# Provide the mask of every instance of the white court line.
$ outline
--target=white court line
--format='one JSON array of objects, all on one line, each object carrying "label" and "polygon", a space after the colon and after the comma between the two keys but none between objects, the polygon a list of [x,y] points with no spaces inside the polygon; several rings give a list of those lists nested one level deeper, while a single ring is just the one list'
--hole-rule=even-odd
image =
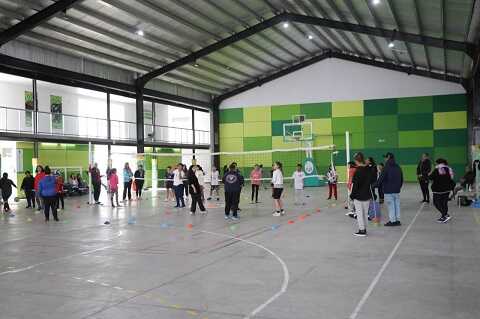
[{"label": "white court line", "polygon": [[276,258],[281,265],[283,270],[284,276],[283,282],[280,290],[267,300],[250,312],[251,313],[243,318],[245,319],[249,319],[255,316],[284,293],[286,292],[290,278],[289,271],[287,266],[285,262],[274,252],[260,244],[247,240],[237,237],[224,234],[207,231],[200,231],[203,233],[229,238],[239,241],[247,243],[247,244],[255,246],[262,249],[266,251],[271,255]]},{"label": "white court line", "polygon": [[108,246],[92,250],[66,256],[50,260],[25,267],[13,270],[6,271],[2,272],[0,272],[0,276],[1,276],[14,273],[18,273],[32,269],[43,265],[48,264],[62,260],[67,259],[78,256],[87,255],[95,252],[104,250],[112,247],[115,245],[110,245]]},{"label": "white court line", "polygon": [[389,265],[391,261],[409,232],[420,213],[424,207],[425,203],[423,203],[419,209],[407,228],[404,232],[392,251],[371,283],[367,289],[359,302],[354,310],[349,317],[349,319],[356,319],[359,313],[370,296],[373,290],[378,283],[382,275],[386,269]]}]

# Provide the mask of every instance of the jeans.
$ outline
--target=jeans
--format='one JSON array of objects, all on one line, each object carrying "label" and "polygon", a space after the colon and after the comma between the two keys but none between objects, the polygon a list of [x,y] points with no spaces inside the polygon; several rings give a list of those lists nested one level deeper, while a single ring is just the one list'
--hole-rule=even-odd
[{"label": "jeans", "polygon": [[354,205],[357,216],[357,219],[359,230],[366,230],[367,219],[370,201],[365,201],[353,200]]},{"label": "jeans", "polygon": [[329,189],[329,194],[328,199],[331,199],[332,195],[333,195],[336,200],[337,198],[337,185],[336,183],[334,184],[329,183],[328,185]]},{"label": "jeans", "polygon": [[127,197],[127,192],[128,194],[128,199],[131,200],[131,190],[132,182],[131,180],[128,182],[124,182],[123,196],[123,200],[125,201]]},{"label": "jeans", "polygon": [[27,202],[27,207],[31,207],[35,208],[35,192],[32,190],[24,190]]},{"label": "jeans", "polygon": [[[184,185],[182,184],[178,185],[173,187],[175,195],[176,201],[176,207],[185,207],[185,203],[183,195],[184,191]],[[181,202],[181,206],[180,204]]]},{"label": "jeans", "polygon": [[423,197],[424,202],[425,201],[429,201],[430,199],[429,188],[429,184],[428,180],[420,180],[419,182]]},{"label": "jeans", "polygon": [[252,190],[251,195],[251,201],[253,202],[255,198],[255,202],[258,202],[258,195],[259,189],[259,185],[253,184],[251,186]]},{"label": "jeans", "polygon": [[44,206],[44,210],[45,220],[48,221],[49,219],[49,212],[51,208],[51,210],[55,221],[58,221],[56,201],[57,201],[57,197],[55,196],[53,197],[45,197],[43,198]]},{"label": "jeans", "polygon": [[448,215],[448,202],[450,193],[434,193],[433,196],[433,200],[434,206],[438,209],[442,216],[443,217],[449,216]]},{"label": "jeans", "polygon": [[95,203],[99,202],[99,199],[101,191],[101,183],[92,183],[93,189],[93,194]]},{"label": "jeans", "polygon": [[135,180],[136,186],[136,196],[137,198],[141,198],[142,194],[143,184],[144,186],[144,180]]},{"label": "jeans", "polygon": [[225,192],[225,215],[229,217],[231,210],[233,213],[233,217],[237,217],[238,206],[239,204],[240,192]]},{"label": "jeans", "polygon": [[386,203],[388,208],[389,214],[389,218],[390,222],[395,222],[400,221],[400,197],[399,193],[393,193],[389,194],[384,194],[385,200]]},{"label": "jeans", "polygon": [[195,214],[197,203],[200,210],[200,211],[204,212],[205,210],[203,203],[201,196],[202,197],[200,193],[194,193],[190,192],[191,198],[192,198],[191,207],[190,211]]}]

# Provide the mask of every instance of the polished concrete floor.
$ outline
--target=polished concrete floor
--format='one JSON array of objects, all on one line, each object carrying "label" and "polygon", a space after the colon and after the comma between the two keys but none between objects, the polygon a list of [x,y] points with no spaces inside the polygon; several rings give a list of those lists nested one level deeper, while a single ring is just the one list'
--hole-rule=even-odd
[{"label": "polished concrete floor", "polygon": [[189,216],[187,210],[174,210],[173,205],[147,193],[144,200],[131,202],[120,208],[87,206],[85,198],[67,198],[65,211],[60,214],[61,222],[45,224],[42,215],[23,208],[24,202],[14,206],[14,216],[3,216],[0,221],[0,318],[143,318],[256,318],[395,319],[399,318],[472,319],[480,317],[480,209],[451,207],[452,220],[447,224],[436,224],[437,214],[433,207],[419,205],[417,186],[407,185],[402,195],[402,227],[391,228],[370,224],[368,238],[354,238],[355,221],[345,216],[342,202],[325,201],[325,188],[308,190],[307,206],[296,207],[291,204],[292,191],[286,193],[287,215],[279,218],[272,217],[268,190],[261,193],[262,204],[250,205],[246,192],[242,197],[240,222],[224,221],[221,202],[210,202],[207,216]]}]

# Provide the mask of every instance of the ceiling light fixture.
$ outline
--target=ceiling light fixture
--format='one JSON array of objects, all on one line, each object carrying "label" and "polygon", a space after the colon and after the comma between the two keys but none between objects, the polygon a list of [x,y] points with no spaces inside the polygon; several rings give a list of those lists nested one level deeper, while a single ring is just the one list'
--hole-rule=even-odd
[{"label": "ceiling light fixture", "polygon": [[197,67],[198,69],[199,65],[198,63],[194,63],[194,67]]},{"label": "ceiling light fixture", "polygon": [[395,45],[393,41],[392,41],[388,43],[388,47],[391,48],[393,48]]},{"label": "ceiling light fixture", "polygon": [[313,35],[310,34],[306,37],[310,40],[312,40],[314,38]]},{"label": "ceiling light fixture", "polygon": [[381,2],[381,0],[372,0],[372,4],[375,5],[379,5]]},{"label": "ceiling light fixture", "polygon": [[97,0],[98,3],[110,8],[114,7],[110,4],[106,2],[101,0]]},{"label": "ceiling light fixture", "polygon": [[283,28],[285,28],[285,29],[289,27],[289,23],[288,22],[284,22],[283,24]]},{"label": "ceiling light fixture", "polygon": [[136,34],[140,36],[144,36],[144,31],[140,29],[136,31]]}]

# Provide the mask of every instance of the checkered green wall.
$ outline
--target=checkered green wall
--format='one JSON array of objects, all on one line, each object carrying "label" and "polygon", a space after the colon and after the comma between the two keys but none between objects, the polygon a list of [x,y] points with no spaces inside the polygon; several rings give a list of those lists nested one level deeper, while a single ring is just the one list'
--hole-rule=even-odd
[{"label": "checkered green wall", "polygon": [[[283,124],[292,122],[292,115],[305,114],[308,121],[313,122],[314,146],[334,144],[340,151],[335,160],[340,174],[345,175],[345,131],[351,131],[351,152],[361,151],[379,161],[385,152],[390,151],[394,153],[403,169],[407,181],[416,180],[416,165],[422,152],[429,152],[434,158],[443,157],[447,159],[458,175],[462,174],[467,161],[467,103],[465,94],[371,100],[266,106],[226,109],[220,111],[220,151],[248,151],[293,148],[298,145],[283,142]],[[225,156],[220,159],[222,165],[234,160],[248,172],[252,164],[259,163],[268,166],[274,161],[279,160],[283,162],[289,175],[298,161],[302,161],[303,155],[274,153],[265,155],[243,156],[240,160],[234,156]],[[323,172],[328,167],[330,152],[319,151],[314,154],[319,171]]]}]

